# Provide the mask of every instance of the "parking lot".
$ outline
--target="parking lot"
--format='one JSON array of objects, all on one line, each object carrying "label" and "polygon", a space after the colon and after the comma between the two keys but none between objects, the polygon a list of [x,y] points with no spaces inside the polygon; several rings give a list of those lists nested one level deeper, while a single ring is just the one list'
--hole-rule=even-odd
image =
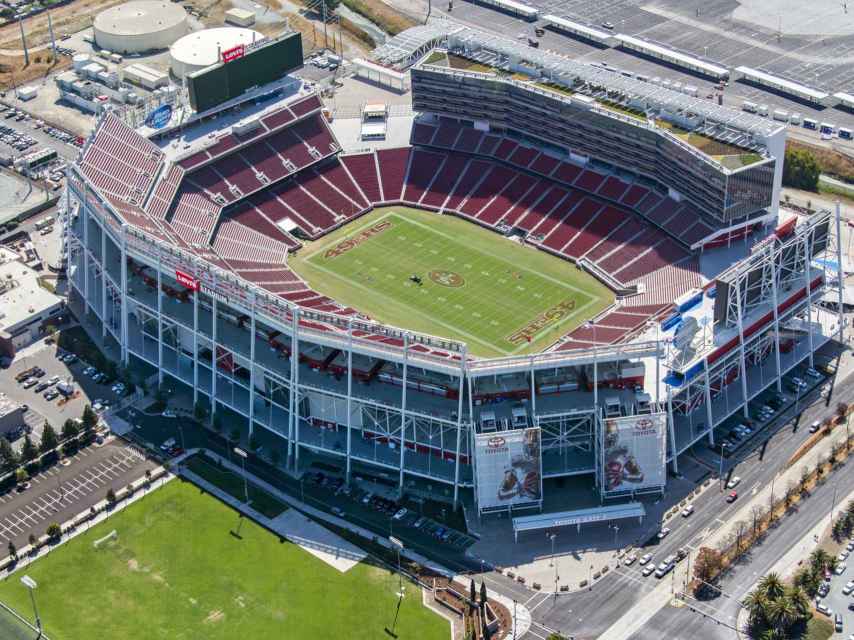
[{"label": "parking lot", "polygon": [[[837,615],[841,616],[842,629],[837,629],[838,634],[842,635],[854,633],[854,570],[849,568],[850,556],[854,549],[854,542],[849,541],[837,558],[837,569],[831,575],[825,591],[820,591],[815,604],[822,604],[830,610],[826,614],[833,623]],[[819,608],[819,613],[826,613]]]},{"label": "parking lot", "polygon": [[[80,417],[87,404],[107,406],[116,402],[122,395],[112,390],[112,384],[97,382],[83,372],[90,366],[76,358],[73,362],[64,362],[57,357],[57,347],[42,341],[24,350],[24,355],[15,359],[10,368],[0,372],[0,385],[11,400],[29,407],[24,419],[33,429],[31,437],[38,443],[43,423],[46,419],[58,432],[67,419]],[[36,382],[25,388],[25,383],[16,381],[16,377],[37,366],[44,373],[35,378]],[[66,398],[61,394],[53,395],[60,382],[73,384],[75,391],[71,397]],[[39,385],[53,379],[57,381],[37,392]],[[22,439],[18,439],[15,446],[20,446]]]},{"label": "parking lot", "polygon": [[47,527],[54,522],[61,523],[71,519],[105,498],[107,490],[112,489],[116,491],[144,475],[146,470],[156,466],[135,449],[114,438],[109,438],[103,445],[92,444],[68,459],[66,464],[57,464],[31,478],[28,489],[20,491],[16,488],[0,496],[0,539],[11,541],[19,548],[25,545],[30,534],[43,535]]},{"label": "parking lot", "polygon": [[[826,376],[832,375],[832,370],[823,365],[819,365],[814,369],[802,364],[783,376],[782,385],[782,392],[778,392],[774,385],[761,393],[748,403],[749,418],[745,418],[742,412],[737,412],[715,428],[715,445],[710,448],[726,457],[733,455],[788,409],[794,407],[797,413],[797,405],[818,385],[826,384]],[[823,389],[822,396],[826,393]]]}]

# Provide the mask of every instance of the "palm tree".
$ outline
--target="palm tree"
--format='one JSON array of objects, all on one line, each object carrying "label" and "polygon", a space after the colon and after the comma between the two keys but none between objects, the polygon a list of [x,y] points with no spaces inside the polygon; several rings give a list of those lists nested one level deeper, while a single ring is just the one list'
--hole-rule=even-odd
[{"label": "palm tree", "polygon": [[760,636],[760,640],[784,640],[785,636],[784,632],[777,628],[772,627],[765,630]]},{"label": "palm tree", "polygon": [[768,616],[771,627],[782,631],[787,629],[798,619],[798,613],[789,599],[784,597],[779,598],[770,602],[768,609]]},{"label": "palm tree", "polygon": [[758,587],[747,595],[743,603],[749,613],[749,617],[751,626],[766,626],[769,601]]},{"label": "palm tree", "polygon": [[787,597],[790,602],[797,613],[798,619],[805,619],[810,615],[811,605],[810,599],[805,590],[798,586],[794,586],[788,589]]},{"label": "palm tree", "polygon": [[812,568],[817,571],[823,571],[827,568],[831,568],[831,562],[836,560],[830,554],[823,549],[820,548],[815,550],[810,554],[809,561]]},{"label": "palm tree", "polygon": [[778,574],[774,573],[769,573],[760,580],[758,584],[757,589],[760,593],[764,594],[767,599],[771,601],[775,601],[779,599],[784,595],[785,589],[784,585]]}]

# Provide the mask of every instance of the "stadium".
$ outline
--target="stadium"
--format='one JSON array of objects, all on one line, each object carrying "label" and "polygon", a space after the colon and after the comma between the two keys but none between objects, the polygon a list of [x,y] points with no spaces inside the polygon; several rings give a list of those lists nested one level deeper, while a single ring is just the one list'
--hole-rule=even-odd
[{"label": "stadium", "polygon": [[818,304],[838,287],[839,217],[828,210],[797,218],[778,211],[785,129],[762,119],[467,28],[415,27],[375,51],[375,62],[396,72],[410,68],[414,117],[409,146],[343,152],[317,93],[291,72],[303,63],[298,33],[224,52],[220,63],[190,74],[183,98],[103,115],[70,173],[65,201],[71,305],[100,322],[104,337],[119,346],[124,364],[153,367],[162,383],[183,388],[199,404],[281,444],[286,467],[298,474],[317,459],[344,476],[374,474],[408,490],[428,482],[443,485],[449,502],[469,501],[479,512],[542,508],[571,475],[586,479],[603,500],[663,491],[683,452],[699,442],[727,450],[722,440],[735,423],[761,424],[754,409],[775,392],[796,399],[787,376],[815,364],[813,354],[841,330],[841,318]]}]

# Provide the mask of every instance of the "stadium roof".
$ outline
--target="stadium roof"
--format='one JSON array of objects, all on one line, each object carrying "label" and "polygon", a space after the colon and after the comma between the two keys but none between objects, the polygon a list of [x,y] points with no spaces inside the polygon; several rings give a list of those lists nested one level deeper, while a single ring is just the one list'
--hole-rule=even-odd
[{"label": "stadium roof", "polygon": [[655,103],[667,110],[676,112],[681,111],[694,113],[706,119],[743,131],[765,136],[770,135],[782,125],[757,116],[716,104],[709,100],[686,95],[650,82],[624,76],[615,71],[579,62],[550,51],[530,48],[515,41],[495,34],[466,27],[449,34],[449,48],[461,48],[472,53],[481,51],[494,53],[494,60],[489,60],[488,56],[479,56],[480,62],[500,64],[503,58],[505,63],[510,60],[527,61],[544,71],[546,75],[576,79],[589,84],[604,86],[610,91],[617,91],[629,96]]},{"label": "stadium roof", "polygon": [[381,63],[395,65],[403,63],[411,63],[428,49],[440,45],[449,34],[466,28],[446,20],[440,20],[429,24],[416,26],[406,30],[393,37],[375,49],[371,54],[374,59]]},{"label": "stadium roof", "polygon": [[695,70],[716,78],[723,78],[729,76],[729,69],[720,65],[709,62],[702,59],[647,40],[624,34],[617,34],[616,39],[632,48],[673,64]]},{"label": "stadium roof", "polygon": [[815,89],[794,81],[759,70],[744,66],[740,66],[733,69],[738,74],[748,79],[786,92],[795,96],[809,99],[813,101],[820,102],[826,99],[830,95],[826,92]]}]

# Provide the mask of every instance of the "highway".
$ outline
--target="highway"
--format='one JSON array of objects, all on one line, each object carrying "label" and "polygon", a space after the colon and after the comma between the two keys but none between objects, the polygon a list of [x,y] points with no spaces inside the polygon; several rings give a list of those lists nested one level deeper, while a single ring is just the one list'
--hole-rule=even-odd
[{"label": "highway", "polygon": [[[849,378],[842,384],[837,384],[828,398],[819,397],[820,385],[799,403],[797,416],[793,418],[794,406],[765,430],[772,435],[764,442],[760,433],[751,449],[724,462],[724,477],[737,475],[742,479],[738,489],[740,497],[734,504],[727,504],[718,484],[713,484],[694,500],[695,512],[690,518],[675,517],[667,524],[673,531],[660,544],[639,550],[639,554],[652,553],[656,563],[683,546],[695,552],[716,528],[729,522],[750,495],[771,482],[807,436],[807,427],[811,422],[829,416],[838,402],[854,402],[854,386]],[[549,630],[557,630],[578,640],[597,637],[660,583],[654,576],[643,577],[637,563],[631,567],[621,566],[596,582],[591,590],[553,597],[535,596],[532,592],[502,576],[489,573],[487,585],[531,608],[534,625],[526,636],[530,640],[547,636]],[[839,481],[842,496],[854,486],[854,474],[837,471],[826,486],[821,488],[803,504],[800,513],[786,518],[767,540],[751,554],[749,562],[736,570],[725,581],[744,584],[770,566],[829,510],[828,487]],[[732,632],[691,612],[689,608],[679,609],[668,607],[653,616],[638,638],[673,637],[661,630],[680,628],[679,637],[691,637],[682,625],[688,624],[704,632],[696,638],[719,637],[705,634],[706,627],[713,628],[723,638]],[[706,605],[707,610],[725,622],[734,623],[737,605],[730,603],[723,605],[724,597]],[[717,471],[719,457],[702,444],[692,459]],[[664,580],[672,580],[672,573]]]}]

